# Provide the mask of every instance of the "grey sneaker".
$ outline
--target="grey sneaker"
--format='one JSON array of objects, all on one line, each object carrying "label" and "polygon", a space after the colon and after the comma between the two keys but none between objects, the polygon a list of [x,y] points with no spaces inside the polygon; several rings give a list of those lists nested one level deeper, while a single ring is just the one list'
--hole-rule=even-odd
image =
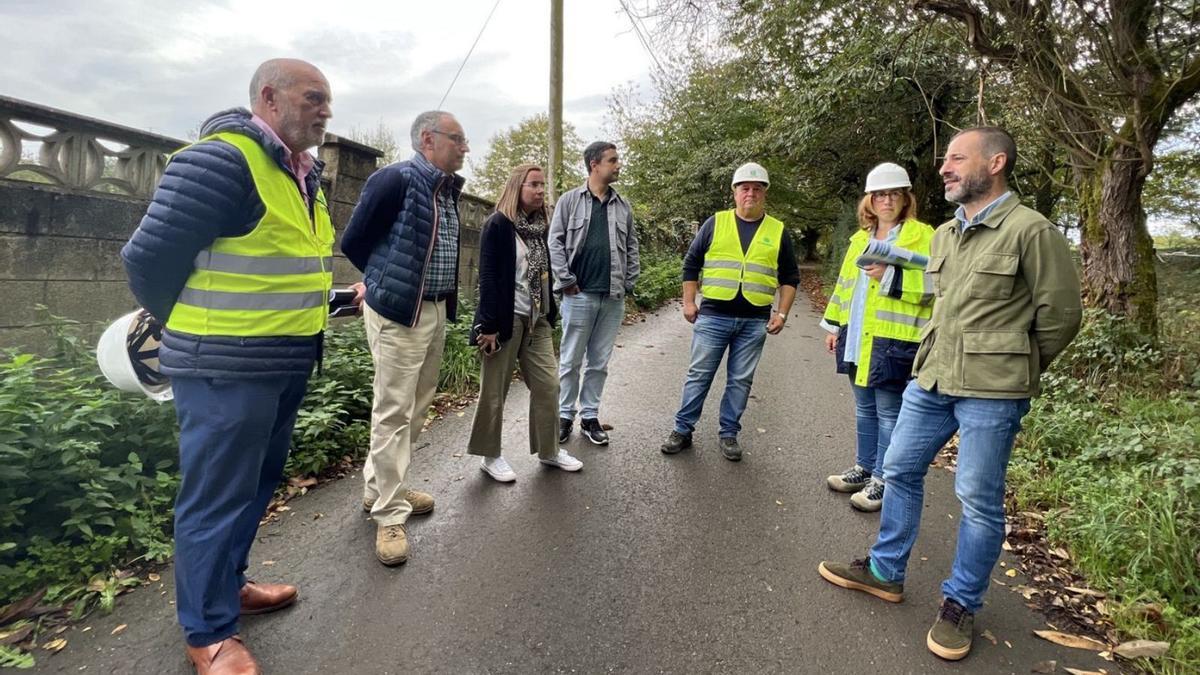
[{"label": "grey sneaker", "polygon": [[944,599],[934,624],[927,635],[927,646],[930,651],[942,659],[956,661],[965,658],[971,649],[973,637],[973,615],[955,601],[948,598]]},{"label": "grey sneaker", "polygon": [[865,487],[851,496],[850,501],[852,507],[860,511],[869,512],[877,512],[881,509],[885,487],[885,482],[873,476],[868,481]]},{"label": "grey sneaker", "polygon": [[727,460],[735,462],[742,460],[742,451],[736,437],[720,437],[720,445],[722,454]]},{"label": "grey sneaker", "polygon": [[871,475],[869,471],[858,465],[856,465],[841,474],[828,476],[827,481],[828,488],[837,492],[848,493],[857,492],[864,488]]},{"label": "grey sneaker", "polygon": [[670,433],[666,441],[660,448],[661,452],[665,454],[677,454],[682,450],[691,447],[692,443],[692,437],[673,430]]},{"label": "grey sneaker", "polygon": [[901,602],[903,598],[903,585],[881,580],[869,569],[869,558],[855,560],[848,564],[826,561],[821,562],[818,567],[818,571],[823,578],[832,583],[843,588],[862,591],[884,600],[895,603]]}]

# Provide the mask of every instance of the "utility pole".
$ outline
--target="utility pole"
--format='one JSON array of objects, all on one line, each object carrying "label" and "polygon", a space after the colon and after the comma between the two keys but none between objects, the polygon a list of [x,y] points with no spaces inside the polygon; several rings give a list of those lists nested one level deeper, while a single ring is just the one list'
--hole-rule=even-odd
[{"label": "utility pole", "polygon": [[548,177],[547,189],[550,203],[555,203],[558,195],[557,185],[559,171],[562,161],[562,97],[563,75],[563,0],[551,0],[551,21],[550,92],[548,137],[549,155],[547,171]]}]

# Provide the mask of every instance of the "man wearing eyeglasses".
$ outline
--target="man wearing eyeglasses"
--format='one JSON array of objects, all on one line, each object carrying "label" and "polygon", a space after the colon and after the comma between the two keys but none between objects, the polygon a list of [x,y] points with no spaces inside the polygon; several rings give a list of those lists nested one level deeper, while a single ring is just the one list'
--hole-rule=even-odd
[{"label": "man wearing eyeglasses", "polygon": [[427,409],[435,394],[447,322],[455,320],[458,280],[459,224],[457,204],[465,180],[457,174],[470,147],[459,122],[449,113],[437,110],[420,113],[410,128],[414,155],[408,160],[383,167],[367,180],[340,244],[345,255],[363,274],[363,313],[368,343],[375,365],[370,452],[364,466],[363,510],[369,511],[377,526],[376,557],[384,566],[404,564],[408,556],[406,525],[409,515],[430,513],[434,507],[433,496],[408,488],[407,475],[412,446],[419,436]]}]

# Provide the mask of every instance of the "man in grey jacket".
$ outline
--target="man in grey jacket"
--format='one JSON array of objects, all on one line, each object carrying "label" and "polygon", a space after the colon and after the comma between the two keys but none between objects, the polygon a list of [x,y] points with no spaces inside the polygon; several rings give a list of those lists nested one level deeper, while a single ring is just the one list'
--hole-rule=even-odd
[{"label": "man in grey jacket", "polygon": [[556,206],[549,229],[549,255],[555,291],[562,291],[562,339],[560,350],[559,443],[568,441],[577,412],[581,419],[581,432],[594,444],[607,445],[610,439],[598,419],[598,410],[616,335],[624,313],[624,296],[632,290],[640,270],[638,246],[630,204],[611,187],[618,180],[621,166],[615,144],[598,140],[585,149],[584,162],[588,172],[587,184],[563,194]]}]

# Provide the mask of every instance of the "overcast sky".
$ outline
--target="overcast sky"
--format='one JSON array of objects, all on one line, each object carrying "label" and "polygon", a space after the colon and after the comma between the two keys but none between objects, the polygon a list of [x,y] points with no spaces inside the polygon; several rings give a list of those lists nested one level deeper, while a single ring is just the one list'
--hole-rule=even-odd
[{"label": "overcast sky", "polygon": [[[278,55],[301,58],[316,64],[331,81],[335,113],[328,130],[346,136],[353,127],[374,128],[382,119],[403,142],[416,113],[436,107],[496,0],[444,0],[436,3],[407,0],[194,0],[189,2],[138,0],[0,0],[0,40],[5,54],[0,61],[0,94],[184,139],[209,114],[228,107],[247,105],[249,77],[259,62]],[[549,0],[502,0],[443,107],[456,114],[472,141],[472,158],[480,160],[492,135],[548,107]],[[586,142],[603,134],[608,96],[615,87],[635,83],[644,94],[650,92],[651,60],[634,34],[618,0],[565,0],[564,63],[564,120],[574,124]]]}]

